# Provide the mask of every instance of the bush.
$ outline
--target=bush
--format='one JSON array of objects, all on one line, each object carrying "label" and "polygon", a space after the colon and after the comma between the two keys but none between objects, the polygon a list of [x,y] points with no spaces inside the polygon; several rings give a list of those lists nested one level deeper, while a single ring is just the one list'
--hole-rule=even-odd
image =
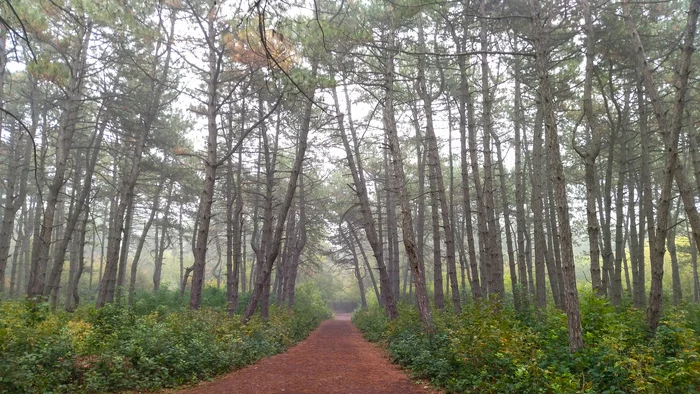
[{"label": "bush", "polygon": [[415,377],[430,379],[433,384],[454,392],[500,393],[505,392],[532,393],[693,393],[700,391],[700,341],[694,329],[700,319],[697,308],[669,309],[654,338],[649,338],[646,332],[643,312],[633,309],[616,310],[606,301],[588,294],[581,297],[581,309],[586,347],[573,355],[569,352],[566,317],[559,309],[551,308],[537,316],[498,308],[488,303],[466,305],[459,317],[447,312],[435,312],[436,333],[430,337],[424,334],[414,306],[400,305],[400,317],[389,323],[380,307],[375,307],[354,313],[353,321],[369,340],[385,342],[394,361],[411,370]]},{"label": "bush", "polygon": [[352,315],[352,322],[363,334],[366,339],[370,341],[377,341],[383,338],[388,324],[388,319],[381,306],[374,306],[370,308],[357,311]]},{"label": "bush", "polygon": [[244,326],[240,324],[240,316],[229,317],[225,311],[225,299],[217,289],[206,289],[207,306],[198,311],[189,311],[176,293],[166,289],[152,295],[140,295],[132,309],[112,303],[100,309],[85,307],[73,314],[51,314],[45,304],[14,302],[0,302],[0,392],[22,393],[27,392],[94,392],[136,390],[154,390],[196,382],[252,363],[262,358],[282,351],[303,338],[330,314],[317,289],[309,286],[300,286],[295,311],[272,306],[268,322],[256,317]]}]

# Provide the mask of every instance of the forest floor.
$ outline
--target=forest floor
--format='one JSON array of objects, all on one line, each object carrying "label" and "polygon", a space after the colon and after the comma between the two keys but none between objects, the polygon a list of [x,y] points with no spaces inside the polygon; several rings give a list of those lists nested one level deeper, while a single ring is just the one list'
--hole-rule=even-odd
[{"label": "forest floor", "polygon": [[255,364],[228,374],[212,382],[204,382],[194,387],[178,392],[182,394],[265,393],[322,393],[403,394],[436,393],[424,383],[412,381],[408,375],[386,358],[386,352],[377,346],[367,342],[351,322],[349,314],[337,314],[334,320],[324,321],[308,338],[281,354],[264,359]]}]

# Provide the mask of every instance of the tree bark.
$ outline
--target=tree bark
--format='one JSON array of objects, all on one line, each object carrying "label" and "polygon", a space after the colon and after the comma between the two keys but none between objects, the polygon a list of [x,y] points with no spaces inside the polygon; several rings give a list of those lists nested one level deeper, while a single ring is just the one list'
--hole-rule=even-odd
[{"label": "tree bark", "polygon": [[509,266],[509,270],[515,307],[517,311],[521,309],[520,301],[522,297],[519,290],[518,281],[518,277],[516,269],[515,254],[513,244],[511,229],[510,212],[507,189],[506,188],[506,174],[503,163],[503,157],[501,151],[501,143],[496,133],[493,136],[495,142],[499,173],[501,201],[502,206],[506,238],[506,242]]},{"label": "tree bark", "polygon": [[[525,216],[525,171],[523,171],[522,156],[522,145],[521,130],[523,119],[522,109],[521,78],[522,78],[520,69],[521,65],[520,59],[516,57],[514,67],[514,99],[513,116],[515,161],[514,165],[516,218],[516,231],[517,263],[519,278],[519,290],[513,296],[523,295],[528,296],[529,292],[527,276],[526,249],[526,236],[527,230]],[[529,301],[527,296],[523,301]]]},{"label": "tree bark", "polygon": [[586,39],[586,55],[583,104],[583,110],[587,125],[588,134],[585,148],[578,148],[574,139],[574,148],[584,162],[584,175],[586,187],[586,207],[587,229],[589,240],[589,251],[591,280],[594,294],[601,294],[600,251],[599,247],[600,227],[597,216],[596,201],[599,197],[599,186],[596,176],[596,161],[601,149],[601,132],[592,106],[592,81],[594,69],[595,47],[595,33],[589,0],[578,0],[584,16]]},{"label": "tree bark", "polygon": [[66,96],[62,104],[62,113],[59,121],[58,134],[55,157],[54,177],[49,186],[46,205],[43,210],[43,218],[36,229],[37,233],[33,241],[32,261],[27,294],[29,298],[42,296],[45,288],[49,253],[53,232],[56,209],[64,183],[73,141],[73,136],[76,130],[79,117],[78,113],[83,99],[84,82],[88,70],[87,63],[88,51],[92,30],[92,22],[83,20],[79,28],[70,66],[71,74],[66,92]]},{"label": "tree bark", "polygon": [[481,68],[482,122],[483,132],[482,139],[484,176],[483,193],[483,206],[486,223],[487,235],[483,241],[488,244],[487,257],[490,261],[488,280],[489,295],[497,295],[501,300],[505,297],[503,266],[503,259],[500,243],[497,238],[500,231],[500,225],[496,219],[493,177],[493,171],[491,139],[493,132],[493,121],[492,116],[493,96],[490,85],[490,69],[487,58],[488,46],[488,36],[486,23],[487,17],[485,9],[487,0],[480,0],[480,30]]},{"label": "tree bark", "polygon": [[[129,229],[129,214],[125,227],[125,215],[129,206],[133,204],[134,189],[140,173],[142,157],[148,137],[153,130],[159,114],[162,109],[162,95],[168,83],[170,72],[171,56],[174,38],[175,17],[173,13],[170,20],[169,34],[165,44],[159,42],[156,47],[156,55],[149,66],[149,95],[142,117],[139,130],[135,131],[137,135],[130,170],[123,180],[120,191],[119,200],[114,217],[107,248],[107,256],[104,275],[101,280],[97,303],[97,308],[113,302],[116,287],[124,283],[118,283],[119,280],[123,281],[125,275],[118,277],[120,251],[119,250],[122,239],[122,232]],[[128,244],[128,231],[124,236],[124,243]],[[125,262],[120,270],[125,273]]]},{"label": "tree bark", "polygon": [[656,228],[651,250],[651,262],[652,272],[649,305],[647,312],[647,323],[651,332],[655,333],[660,319],[662,304],[662,294],[663,266],[671,200],[671,191],[678,162],[678,144],[684,110],[687,100],[688,84],[692,54],[694,50],[693,44],[697,26],[698,15],[700,11],[700,0],[692,0],[689,7],[677,83],[678,88],[674,101],[672,116],[669,122],[662,107],[659,94],[641,41],[631,14],[630,6],[628,1],[623,1],[623,11],[625,24],[634,45],[636,63],[638,72],[643,78],[647,94],[650,98],[652,106],[659,128],[666,139],[665,144],[665,158],[661,191],[657,211]]},{"label": "tree bark", "polygon": [[206,26],[202,25],[202,32],[205,36],[208,53],[207,63],[208,67],[206,79],[207,93],[206,115],[207,119],[207,140],[206,147],[207,151],[204,172],[204,181],[197,218],[198,229],[195,247],[194,260],[192,275],[192,286],[190,298],[190,309],[199,309],[204,281],[207,249],[214,196],[218,157],[217,148],[218,129],[217,120],[219,113],[219,88],[222,59],[217,47],[218,43],[218,35],[215,26],[219,6],[214,1],[208,11],[205,22]]},{"label": "tree bark", "polygon": [[154,221],[159,207],[160,195],[164,183],[162,179],[161,179],[154,193],[152,202],[150,215],[145,223],[135,251],[130,270],[130,277],[128,291],[128,305],[133,305],[137,272],[138,265],[143,248],[149,231]]},{"label": "tree bark", "polygon": [[397,188],[400,205],[402,234],[405,251],[413,273],[413,278],[416,290],[417,305],[420,318],[426,333],[430,334],[434,333],[434,325],[428,299],[424,270],[421,258],[417,253],[410,206],[410,200],[406,188],[406,179],[403,166],[403,158],[399,142],[394,109],[394,81],[395,75],[394,52],[396,31],[393,5],[389,5],[390,11],[388,36],[386,60],[384,72],[384,95],[383,122],[388,141],[388,149],[391,154],[394,179],[394,184]]},{"label": "tree bark", "polygon": [[[291,171],[285,195],[277,215],[278,219],[274,229],[274,235],[270,238],[269,247],[265,248],[264,263],[261,267],[261,270],[256,278],[255,286],[252,290],[251,296],[242,316],[242,322],[245,323],[250,319],[255,312],[261,300],[263,305],[268,300],[261,299],[263,295],[264,287],[268,285],[273,264],[278,255],[284,228],[285,221],[295,193],[299,176],[301,172],[304,159],[307,147],[307,139],[310,127],[312,104],[311,100],[305,100],[302,120],[302,124],[299,132],[296,156]],[[318,63],[318,59],[313,58],[311,65],[311,80],[314,85],[308,87],[305,96],[313,98],[316,90],[315,79],[317,75]],[[267,318],[266,311],[267,306],[261,305],[261,313],[263,318]]]},{"label": "tree bark", "polygon": [[359,145],[351,116],[349,95],[346,88],[345,95],[347,106],[349,126],[353,145],[351,146],[345,128],[344,115],[341,113],[336,88],[331,91],[334,100],[335,110],[338,115],[338,126],[345,150],[349,168],[353,179],[354,189],[360,204],[360,211],[362,215],[362,226],[375,258],[379,275],[381,290],[381,296],[378,301],[384,306],[386,314],[392,319],[398,318],[398,312],[394,295],[391,289],[389,276],[384,259],[383,246],[380,241],[371,208],[359,149]]},{"label": "tree bark", "polygon": [[539,82],[539,95],[543,109],[546,136],[552,181],[555,191],[554,195],[556,204],[562,251],[563,290],[565,295],[564,306],[567,317],[567,323],[569,335],[569,347],[571,352],[575,352],[584,346],[582,335],[581,320],[577,293],[568,201],[566,193],[566,184],[558,139],[557,123],[549,77],[549,58],[551,49],[548,36],[543,28],[549,24],[549,19],[545,18],[546,22],[544,26],[541,19],[543,12],[535,0],[530,0],[533,16],[535,61]]},{"label": "tree bark", "polygon": [[[459,286],[457,278],[454,228],[445,188],[441,165],[439,157],[439,152],[433,119],[432,94],[428,89],[425,73],[426,64],[424,54],[419,57],[418,72],[418,91],[423,102],[424,112],[426,120],[426,141],[427,147],[426,152],[428,163],[431,169],[431,183],[435,182],[431,187],[431,191],[436,192],[435,199],[440,203],[440,211],[445,235],[447,272],[451,291],[453,308],[455,313],[461,313],[461,302],[459,294]],[[418,34],[420,47],[426,48],[421,19]],[[442,273],[440,268],[440,291],[442,291]],[[439,246],[439,239],[434,235],[434,241],[437,240]],[[433,215],[434,221],[437,217],[437,212]],[[437,211],[437,203],[434,209]]]}]

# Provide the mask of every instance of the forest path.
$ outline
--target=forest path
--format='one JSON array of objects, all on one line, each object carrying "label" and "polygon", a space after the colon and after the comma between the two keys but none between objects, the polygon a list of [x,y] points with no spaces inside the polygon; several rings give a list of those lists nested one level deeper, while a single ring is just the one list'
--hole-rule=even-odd
[{"label": "forest path", "polygon": [[212,382],[201,383],[196,387],[179,392],[184,394],[263,393],[322,393],[403,394],[436,393],[420,385],[414,384],[405,372],[385,358],[381,349],[366,341],[356,327],[351,323],[349,314],[337,314],[335,319],[325,321],[306,339],[283,353],[262,360],[255,364],[228,374]]}]

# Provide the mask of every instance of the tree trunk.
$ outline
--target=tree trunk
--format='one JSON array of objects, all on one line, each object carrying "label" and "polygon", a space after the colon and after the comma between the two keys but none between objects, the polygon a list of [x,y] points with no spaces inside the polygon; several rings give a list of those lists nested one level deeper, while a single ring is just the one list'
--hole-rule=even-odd
[{"label": "tree trunk", "polygon": [[[622,294],[622,260],[625,253],[624,246],[624,194],[625,176],[627,172],[627,163],[626,159],[622,159],[619,165],[615,205],[616,215],[615,244],[616,243],[615,261],[611,285],[611,303],[616,306],[620,305]],[[620,139],[621,148],[621,152],[627,152],[627,145],[624,137]]]},{"label": "tree trunk", "polygon": [[547,182],[547,194],[545,197],[545,225],[548,239],[547,240],[549,247],[545,253],[545,258],[549,280],[555,304],[559,308],[563,310],[563,300],[561,274],[561,250],[559,240],[559,234],[557,228],[556,204],[554,200],[553,190],[553,186],[551,182]]},{"label": "tree trunk", "polygon": [[440,246],[440,232],[438,206],[438,199],[436,187],[436,177],[434,169],[432,166],[429,170],[430,197],[431,205],[431,213],[433,248],[433,269],[434,303],[436,308],[444,310],[443,276],[442,271],[442,266]]},{"label": "tree trunk", "polygon": [[389,49],[386,54],[386,60],[384,72],[384,94],[383,122],[388,142],[388,149],[391,154],[394,179],[394,184],[397,188],[400,205],[402,234],[405,251],[413,273],[413,279],[415,284],[418,312],[425,331],[430,335],[435,331],[428,299],[423,263],[417,253],[410,206],[410,200],[406,188],[406,179],[403,166],[403,158],[400,147],[394,110],[394,81],[395,75],[394,52],[396,29],[394,19],[394,12],[393,5],[389,5],[390,11],[390,16],[387,45]]},{"label": "tree trunk", "polygon": [[636,89],[638,105],[639,128],[640,130],[641,162],[639,178],[640,203],[639,214],[639,239],[638,243],[639,247],[638,254],[639,265],[638,270],[639,281],[641,285],[638,292],[635,295],[635,306],[639,308],[645,307],[646,303],[646,293],[645,244],[645,235],[648,234],[649,244],[650,248],[655,236],[653,211],[652,182],[653,182],[650,169],[651,163],[649,141],[651,134],[648,129],[648,119],[644,97],[644,91],[640,73],[637,77]]},{"label": "tree trunk", "polygon": [[[423,102],[424,112],[426,120],[426,142],[427,146],[426,153],[429,166],[431,170],[431,191],[436,193],[435,198],[440,204],[440,211],[445,235],[447,272],[452,296],[453,309],[456,314],[461,313],[461,301],[459,295],[459,287],[457,279],[455,241],[451,211],[449,207],[439,155],[439,151],[433,122],[432,93],[428,91],[425,73],[426,65],[424,54],[419,57],[418,72],[418,91]],[[425,49],[425,41],[421,19],[418,32],[419,46]],[[442,273],[440,268],[440,274],[440,293],[442,290]],[[435,204],[435,213],[432,218],[437,219],[437,204]],[[439,246],[439,239],[434,235],[433,239],[438,241]],[[436,286],[436,301],[438,295]],[[436,278],[438,274],[434,273]]]},{"label": "tree trunk", "polygon": [[135,195],[132,193],[130,197],[130,201],[128,203],[124,221],[123,230],[124,235],[121,244],[119,255],[119,261],[117,273],[117,277],[115,291],[115,297],[121,301],[122,292],[126,275],[126,267],[128,263],[128,258],[131,239],[131,231],[134,214]]},{"label": "tree trunk", "polygon": [[[384,173],[385,177],[384,187],[386,195],[385,201],[386,215],[386,231],[387,239],[386,239],[388,263],[388,268],[392,294],[398,301],[399,295],[399,286],[397,282],[399,278],[398,259],[398,238],[396,212],[396,205],[395,196],[396,192],[395,187],[392,183],[391,171],[389,167],[388,151],[384,148]],[[381,214],[380,210],[377,214]]]},{"label": "tree trunk", "polygon": [[484,295],[478,269],[473,227],[472,220],[472,213],[469,180],[469,169],[467,161],[468,152],[467,139],[467,130],[471,128],[466,123],[473,124],[473,106],[470,105],[469,90],[467,79],[467,71],[466,60],[464,56],[457,57],[460,71],[460,85],[459,110],[460,118],[459,123],[461,152],[460,159],[460,163],[462,175],[462,184],[463,214],[465,218],[465,227],[471,276],[471,288],[474,299],[479,299]]},{"label": "tree trunk", "polygon": [[692,270],[693,286],[693,302],[696,303],[700,302],[700,278],[698,274],[698,248],[693,237],[691,233],[688,229],[686,224],[686,230],[690,248]]},{"label": "tree trunk", "polygon": [[576,282],[568,201],[566,193],[566,184],[559,143],[556,116],[553,104],[553,96],[550,85],[549,76],[549,58],[551,49],[548,36],[544,29],[549,23],[549,18],[543,27],[540,17],[542,11],[534,0],[530,0],[533,14],[533,26],[535,34],[533,44],[535,52],[535,60],[539,81],[539,94],[543,111],[549,160],[551,165],[550,172],[555,193],[554,194],[556,204],[562,251],[563,288],[565,297],[564,306],[567,317],[570,351],[575,352],[584,346],[582,335],[581,321]]},{"label": "tree trunk", "polygon": [[[26,198],[27,192],[28,175],[30,167],[30,159],[32,155],[32,144],[23,133],[18,136],[16,131],[11,134],[8,146],[13,156],[8,162],[7,176],[4,184],[6,194],[2,219],[2,224],[0,227],[0,301],[3,297],[5,284],[5,277],[10,248],[15,224],[15,217],[20,208],[24,206]],[[16,186],[19,186],[19,192],[15,193]],[[33,125],[34,130],[32,135],[36,134],[36,129]],[[16,271],[14,262],[12,270]],[[35,125],[36,121],[31,124]]]},{"label": "tree trunk", "polygon": [[43,219],[36,229],[37,234],[34,238],[32,256],[32,261],[27,294],[29,298],[42,296],[45,288],[50,245],[51,245],[56,209],[64,183],[74,136],[79,118],[78,112],[83,99],[82,95],[87,68],[88,49],[92,31],[92,22],[83,20],[78,32],[70,67],[72,71],[66,91],[66,96],[62,105],[62,113],[59,121],[58,134],[55,156],[54,176],[49,187],[47,198],[47,203],[43,211]]},{"label": "tree trunk", "polygon": [[593,26],[593,19],[591,13],[589,0],[577,0],[584,15],[586,38],[586,57],[584,87],[583,110],[587,125],[587,142],[585,148],[578,148],[574,142],[574,148],[584,162],[584,175],[586,187],[586,206],[587,228],[589,240],[589,252],[592,287],[595,294],[601,294],[600,251],[599,247],[600,227],[598,220],[596,208],[596,201],[599,197],[599,186],[596,176],[596,159],[601,149],[601,138],[600,127],[597,122],[592,103],[592,82],[594,69],[595,47],[595,30]]},{"label": "tree trunk", "polygon": [[[312,103],[309,99],[304,104],[304,109],[301,128],[299,132],[296,156],[291,171],[285,195],[277,215],[278,220],[274,229],[274,236],[270,238],[269,247],[265,249],[265,256],[261,270],[258,274],[255,282],[255,286],[252,290],[251,296],[242,316],[242,322],[245,323],[253,316],[262,298],[262,304],[267,302],[263,297],[264,288],[268,285],[273,264],[279,254],[279,250],[284,230],[284,224],[296,190],[298,179],[302,169],[302,165],[304,160],[307,147],[307,139],[310,127]],[[318,66],[318,60],[314,58],[311,65],[311,74],[310,79],[314,85],[308,87],[305,96],[313,98],[316,89],[315,82]],[[261,304],[261,313],[263,318],[267,318],[266,311],[267,306]]]},{"label": "tree trunk", "polygon": [[381,297],[373,271],[369,263],[369,261],[360,241],[359,237],[354,229],[351,226],[350,230],[356,244],[357,244],[365,266],[365,268],[369,274],[371,282],[372,283],[375,295],[378,302],[381,300]]},{"label": "tree trunk", "polygon": [[543,182],[546,177],[544,166],[542,118],[544,113],[540,105],[538,106],[535,118],[533,148],[533,162],[531,174],[532,183],[531,200],[533,217],[534,233],[535,265],[535,302],[538,309],[543,310],[546,306],[546,290],[545,267],[547,251],[547,244],[544,230],[545,216],[543,198]]},{"label": "tree trunk", "polygon": [[24,235],[26,222],[27,212],[26,206],[23,205],[17,229],[17,238],[12,256],[12,267],[10,275],[10,282],[8,294],[8,298],[11,299],[15,298],[20,287],[21,271],[17,269],[20,262],[20,257],[24,244]]},{"label": "tree trunk", "polygon": [[483,161],[484,173],[483,196],[483,213],[488,231],[484,239],[484,243],[488,244],[487,256],[489,260],[488,291],[489,295],[497,295],[501,300],[505,297],[503,268],[503,258],[498,237],[500,226],[496,218],[495,207],[491,138],[493,131],[493,121],[492,116],[493,96],[490,85],[490,70],[487,59],[488,45],[488,36],[486,22],[486,0],[480,0],[480,38],[481,60],[481,80],[483,141]]},{"label": "tree trunk", "polygon": [[[163,258],[165,250],[170,246],[170,236],[168,235],[169,219],[170,209],[173,198],[173,192],[174,182],[171,181],[168,190],[168,195],[166,199],[166,204],[163,210],[163,215],[161,219],[162,223],[160,240],[155,243],[154,275],[153,276],[154,292],[157,292],[160,288],[162,272]],[[168,242],[166,246],[166,238]]]},{"label": "tree trunk", "polygon": [[520,310],[520,303],[522,296],[519,291],[518,278],[516,267],[515,255],[511,231],[510,211],[506,186],[506,174],[503,163],[503,157],[501,151],[501,143],[496,133],[493,136],[495,142],[499,173],[501,201],[502,206],[506,238],[506,242],[509,266],[509,270],[515,306],[516,310]]},{"label": "tree trunk", "polygon": [[[161,110],[161,100],[164,89],[168,82],[170,69],[172,48],[174,41],[174,34],[175,18],[173,14],[170,21],[169,34],[162,52],[158,51],[162,44],[157,44],[156,55],[150,65],[149,84],[150,95],[140,122],[141,127],[136,132],[135,152],[132,158],[131,169],[124,179],[121,186],[118,203],[112,225],[113,229],[110,233],[110,237],[107,248],[107,256],[104,275],[101,280],[96,306],[101,307],[108,303],[113,302],[116,287],[123,284],[125,269],[125,261],[119,266],[120,247],[122,232],[130,230],[130,213],[127,217],[125,227],[125,216],[128,206],[132,206],[135,186],[141,170],[141,162],[143,153],[146,147],[146,143]],[[124,236],[124,244],[128,246],[128,231]],[[122,258],[126,259],[126,255],[122,253]],[[121,269],[120,278],[117,271]],[[161,70],[157,67],[161,65]]]},{"label": "tree trunk", "polygon": [[189,305],[191,309],[199,309],[204,281],[207,249],[214,196],[218,157],[217,150],[217,143],[218,133],[217,118],[219,114],[219,78],[221,71],[221,64],[217,47],[217,32],[215,27],[217,16],[218,5],[213,2],[206,17],[206,32],[202,29],[206,39],[208,48],[208,73],[206,78],[207,94],[206,114],[207,118],[207,140],[206,147],[207,151],[204,172],[204,181],[197,218],[198,230],[195,247],[194,260],[192,275],[192,286]]},{"label": "tree trunk", "polygon": [[644,292],[644,283],[640,281],[640,270],[643,270],[643,258],[640,258],[640,248],[643,254],[643,245],[639,245],[639,235],[636,221],[638,213],[641,216],[641,200],[639,212],[635,212],[635,183],[632,174],[629,175],[627,184],[628,194],[628,201],[627,216],[629,219],[628,236],[630,256],[632,283],[632,300],[635,307],[639,308],[643,306],[638,304],[638,294]]},{"label": "tree trunk", "polygon": [[84,268],[84,248],[88,222],[89,218],[89,204],[82,214],[82,218],[76,227],[76,231],[72,237],[72,246],[70,260],[69,280],[67,286],[65,305],[65,310],[72,313],[78,306],[80,299],[78,291],[78,287]]},{"label": "tree trunk", "polygon": [[338,115],[338,126],[345,150],[349,168],[353,179],[354,189],[359,199],[362,222],[366,237],[372,249],[378,269],[381,289],[381,296],[378,301],[384,306],[386,314],[393,319],[398,318],[398,312],[394,295],[391,288],[388,272],[384,260],[383,246],[380,241],[371,208],[359,149],[359,144],[351,116],[349,95],[346,88],[345,93],[349,126],[353,143],[352,148],[345,129],[343,113],[341,113],[336,89],[332,89],[335,110]]},{"label": "tree trunk", "polygon": [[698,15],[700,11],[700,0],[692,0],[690,4],[679,68],[677,84],[678,88],[674,101],[672,117],[669,123],[665,112],[662,108],[660,98],[642,43],[631,15],[630,6],[627,0],[623,2],[623,11],[625,24],[634,44],[637,69],[638,74],[643,76],[646,92],[650,97],[654,113],[659,127],[665,138],[665,159],[660,197],[657,211],[656,232],[651,249],[651,263],[652,273],[649,306],[647,312],[647,321],[650,331],[654,333],[659,323],[661,312],[663,269],[666,236],[668,231],[668,226],[672,187],[676,170],[678,166],[678,143],[682,124],[684,109],[687,99],[688,84],[692,54],[694,50],[693,44],[697,26]]},{"label": "tree trunk", "polygon": [[679,305],[682,301],[683,296],[682,293],[681,282],[678,258],[676,248],[676,238],[675,223],[678,219],[678,212],[679,208],[677,206],[674,220],[673,227],[668,233],[667,244],[668,251],[671,259],[672,277],[672,285],[673,305]]},{"label": "tree trunk", "polygon": [[133,305],[136,280],[137,276],[137,269],[141,254],[149,231],[155,219],[159,206],[160,195],[164,183],[162,179],[161,179],[154,193],[150,215],[143,227],[142,233],[139,239],[135,253],[132,261],[128,291],[128,305]]},{"label": "tree trunk", "polygon": [[[307,237],[306,192],[304,185],[304,177],[302,172],[299,181],[299,222],[297,228],[298,235],[294,242],[289,278],[287,282],[287,300],[289,309],[293,308],[295,300],[295,287],[297,275],[302,253],[307,241]],[[363,299],[364,297],[364,292],[361,292]]]}]

